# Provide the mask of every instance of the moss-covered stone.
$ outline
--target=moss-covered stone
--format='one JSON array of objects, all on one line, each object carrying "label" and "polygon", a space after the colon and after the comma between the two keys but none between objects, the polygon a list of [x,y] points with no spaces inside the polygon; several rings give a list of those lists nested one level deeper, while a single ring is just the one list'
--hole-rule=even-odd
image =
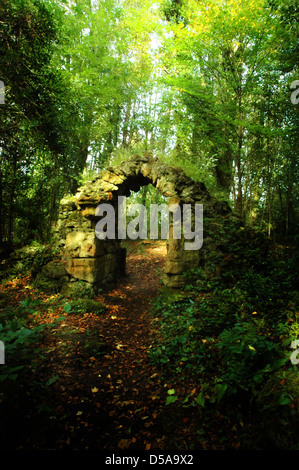
[{"label": "moss-covered stone", "polygon": [[[196,182],[180,169],[172,167],[163,163],[149,155],[137,155],[131,159],[123,162],[119,166],[106,168],[92,181],[88,182],[78,189],[77,194],[70,199],[62,200],[56,232],[60,247],[64,246],[64,257],[68,260],[67,271],[71,278],[82,280],[92,284],[106,286],[125,272],[119,268],[119,257],[120,244],[119,240],[101,240],[95,239],[95,228],[98,218],[96,208],[100,203],[108,203],[117,208],[118,196],[127,196],[132,191],[138,191],[143,185],[152,184],[167,198],[168,204],[177,203],[182,210],[184,204],[191,204],[191,228],[195,226],[195,205],[203,204],[204,215],[209,223],[204,224],[203,231],[205,239],[203,247],[193,249],[190,242],[187,250],[183,237],[179,240],[173,240],[171,235],[172,225],[170,220],[170,225],[167,256],[163,281],[165,285],[174,288],[182,288],[185,282],[184,273],[189,270],[205,265],[212,258],[216,256],[225,257],[225,245],[231,242],[230,238],[222,235],[221,230],[224,225],[228,225],[233,231],[233,224],[240,225],[240,221],[233,215],[228,204],[211,196],[203,183]],[[68,284],[63,290],[71,290],[72,286]],[[115,230],[117,235],[117,216]],[[212,221],[216,216],[217,220]]]},{"label": "moss-covered stone", "polygon": [[65,276],[66,276],[67,272],[66,271],[65,264],[60,260],[56,261],[52,261],[43,266],[41,271],[41,275],[50,280],[58,280]]}]

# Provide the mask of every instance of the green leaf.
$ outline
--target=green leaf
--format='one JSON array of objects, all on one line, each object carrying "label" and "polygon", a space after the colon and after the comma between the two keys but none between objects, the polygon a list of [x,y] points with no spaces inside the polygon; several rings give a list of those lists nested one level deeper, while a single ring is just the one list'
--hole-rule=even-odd
[{"label": "green leaf", "polygon": [[205,398],[203,392],[200,392],[196,398],[195,397],[195,402],[199,405],[203,407],[204,407],[205,402]]},{"label": "green leaf", "polygon": [[175,402],[177,400],[177,396],[173,395],[169,396],[166,399],[165,405],[168,405]]},{"label": "green leaf", "polygon": [[46,382],[46,386],[49,386],[56,382],[59,377],[60,376],[56,375],[52,377]]},{"label": "green leaf", "polygon": [[290,399],[287,397],[283,395],[282,395],[279,400],[279,404],[281,405],[285,405],[290,404]]},{"label": "green leaf", "polygon": [[216,387],[216,389],[217,403],[219,403],[228,387],[226,384],[217,384]]},{"label": "green leaf", "polygon": [[69,313],[70,312],[72,307],[71,307],[70,303],[66,303],[63,309],[63,310],[65,313]]}]

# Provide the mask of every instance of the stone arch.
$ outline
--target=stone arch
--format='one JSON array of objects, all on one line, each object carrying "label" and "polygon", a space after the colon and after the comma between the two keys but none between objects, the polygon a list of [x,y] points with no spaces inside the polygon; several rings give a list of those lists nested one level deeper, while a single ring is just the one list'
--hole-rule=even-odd
[{"label": "stone arch", "polygon": [[[129,196],[132,191],[138,191],[141,186],[151,184],[157,188],[166,199],[168,204],[190,204],[193,209],[197,203],[203,204],[204,212],[204,217],[211,217],[216,213],[226,216],[231,213],[228,203],[220,202],[211,196],[203,183],[196,182],[181,170],[165,164],[150,156],[136,156],[116,166],[108,168],[102,171],[96,178],[79,188],[75,196],[63,199],[60,203],[58,223],[55,229],[59,247],[63,250],[62,258],[64,266],[64,290],[74,286],[74,282],[80,280],[90,284],[96,289],[110,284],[125,273],[125,253],[118,240],[99,240],[95,234],[95,226],[99,219],[96,214],[96,208],[102,203],[110,203],[116,208],[118,196]],[[174,288],[181,288],[184,284],[183,272],[204,264],[208,246],[203,250],[184,250],[184,236],[180,239],[167,239],[167,255],[163,281],[165,285]],[[210,238],[206,236],[204,227],[204,242]]]}]

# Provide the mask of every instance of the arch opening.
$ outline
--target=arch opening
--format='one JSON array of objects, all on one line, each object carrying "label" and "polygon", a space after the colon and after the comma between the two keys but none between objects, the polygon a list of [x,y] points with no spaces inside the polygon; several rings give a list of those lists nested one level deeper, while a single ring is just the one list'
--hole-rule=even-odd
[{"label": "arch opening", "polygon": [[[144,180],[142,184],[133,185],[129,183],[130,193],[125,199],[126,209],[125,238],[120,240],[120,248],[122,251],[122,270],[121,274],[125,276],[127,282],[138,282],[139,288],[145,291],[150,288],[149,283],[160,283],[163,278],[167,253],[167,238],[163,237],[163,231],[161,225],[165,226],[167,223],[167,218],[166,214],[167,200],[151,182]],[[154,222],[152,219],[153,209],[159,207]],[[116,236],[118,233],[118,228],[116,223]],[[131,236],[136,232],[134,237]]]}]

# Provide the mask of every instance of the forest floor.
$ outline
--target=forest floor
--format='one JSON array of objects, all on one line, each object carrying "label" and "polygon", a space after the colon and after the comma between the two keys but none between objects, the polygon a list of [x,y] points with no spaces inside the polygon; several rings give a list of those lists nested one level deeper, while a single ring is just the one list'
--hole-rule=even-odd
[{"label": "forest floor", "polygon": [[[15,382],[13,389],[0,395],[0,410],[2,414],[4,435],[1,441],[4,449],[55,450],[61,449],[96,450],[117,450],[121,449],[138,450],[193,450],[238,449],[236,426],[227,418],[214,411],[212,416],[205,413],[201,407],[181,407],[178,403],[165,404],[174,387],[177,395],[190,395],[198,393],[195,382],[177,379],[175,384],[149,361],[148,350],[157,339],[157,333],[153,325],[152,304],[158,297],[166,252],[165,242],[135,243],[127,257],[127,275],[114,289],[100,294],[94,299],[104,304],[107,310],[101,314],[64,312],[61,300],[57,301],[57,297],[40,293],[39,304],[31,310],[27,301],[27,313],[34,323],[47,325],[41,344],[32,346],[32,355],[25,370]],[[13,305],[28,297],[37,298],[36,292],[30,284],[28,277],[20,277],[5,284],[5,291]]]}]

